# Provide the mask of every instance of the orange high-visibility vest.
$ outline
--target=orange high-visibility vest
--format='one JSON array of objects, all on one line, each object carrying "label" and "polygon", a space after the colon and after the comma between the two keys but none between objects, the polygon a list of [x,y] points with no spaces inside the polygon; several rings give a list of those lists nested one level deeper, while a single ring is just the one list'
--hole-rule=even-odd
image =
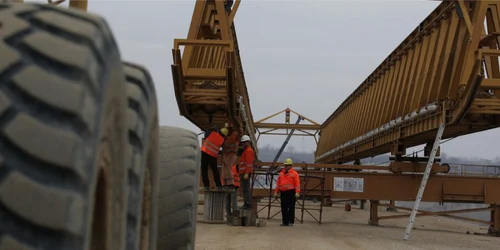
[{"label": "orange high-visibility vest", "polygon": [[219,154],[219,150],[222,145],[224,141],[224,137],[214,130],[204,141],[200,150],[208,154],[213,157],[217,158]]},{"label": "orange high-visibility vest", "polygon": [[227,136],[223,144],[223,148],[222,150],[224,154],[234,153],[235,154],[237,153],[239,144],[239,138],[238,133],[237,131],[233,131],[229,136]]},{"label": "orange high-visibility vest", "polygon": [[243,151],[243,152],[240,158],[239,167],[239,173],[241,174],[245,174],[245,173],[249,174],[253,172],[253,165],[255,158],[255,153],[252,147],[251,146],[247,146]]},{"label": "orange high-visibility vest", "polygon": [[232,171],[234,179],[234,183],[235,187],[240,187],[240,177],[235,164],[234,166],[233,164],[232,169]]},{"label": "orange high-visibility vest", "polygon": [[[240,177],[235,164],[234,166],[233,164],[231,171],[232,169],[232,172],[234,180],[234,186],[236,187],[240,187]],[[221,175],[221,182],[223,185],[227,185],[226,184],[224,180]]]},{"label": "orange high-visibility vest", "polygon": [[285,174],[286,169],[283,169],[280,173],[278,178],[276,187],[275,192],[282,191],[295,190],[296,193],[300,193],[300,182],[298,173],[293,169],[287,170],[289,171]]}]

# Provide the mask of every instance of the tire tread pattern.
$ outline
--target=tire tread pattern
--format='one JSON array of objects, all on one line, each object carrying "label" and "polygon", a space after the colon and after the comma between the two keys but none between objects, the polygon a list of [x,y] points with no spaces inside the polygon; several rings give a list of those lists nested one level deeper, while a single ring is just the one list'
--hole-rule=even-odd
[{"label": "tire tread pattern", "polygon": [[158,221],[159,221],[158,249],[186,249],[190,250],[194,249],[196,229],[196,221],[198,201],[198,189],[200,162],[200,149],[197,135],[193,132],[185,129],[167,126],[161,126],[160,131],[160,185]]},{"label": "tire tread pattern", "polygon": [[100,17],[80,11],[41,4],[0,3],[0,98],[0,222],[0,250],[21,249],[83,249],[83,238],[87,234],[88,194],[94,173],[91,156],[95,154],[101,107],[108,81],[107,66],[115,63],[119,54],[116,43],[107,23]]},{"label": "tire tread pattern", "polygon": [[[158,122],[153,119],[157,111],[157,106],[152,79],[148,70],[142,66],[128,62],[124,62],[125,81],[128,101],[127,121],[128,129],[128,149],[130,153],[129,166],[129,188],[127,222],[127,250],[137,250],[141,239],[141,222],[144,182],[148,153],[149,150],[158,150],[149,148],[150,143],[149,138],[151,131],[154,122]],[[156,223],[155,219],[149,223]],[[154,97],[148,99],[147,96]]]}]

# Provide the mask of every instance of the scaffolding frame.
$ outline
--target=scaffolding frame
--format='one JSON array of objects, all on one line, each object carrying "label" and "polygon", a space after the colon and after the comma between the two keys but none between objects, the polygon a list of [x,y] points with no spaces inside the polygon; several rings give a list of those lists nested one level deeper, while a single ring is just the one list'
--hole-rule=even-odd
[{"label": "scaffolding frame", "polygon": [[[295,210],[300,209],[300,220],[295,213],[296,220],[303,224],[304,220],[304,214],[305,212],[311,216],[317,223],[321,225],[323,208],[325,200],[325,191],[326,170],[310,172],[307,167],[302,170],[298,170],[301,186],[300,196],[296,201],[296,205]],[[274,191],[273,184],[277,181],[275,176],[279,176],[281,170],[273,172],[265,171],[261,170],[255,170],[252,176],[252,183],[251,187],[252,199],[259,198],[268,198],[268,203],[261,208],[256,210],[257,214],[267,208],[267,219],[269,220],[281,213],[281,210],[271,215],[271,207],[281,207],[281,203],[279,199],[274,199],[273,195]],[[319,208],[306,207],[306,197],[317,197],[318,195],[309,195],[314,192],[319,192],[319,200],[320,203]],[[266,191],[267,197],[255,196],[254,188],[256,183]],[[256,178],[258,176],[265,176],[266,183],[270,183],[268,188]],[[318,211],[319,215],[315,216],[309,211]],[[311,183],[311,180],[317,180],[317,183]],[[274,203],[280,204],[278,206]]]}]

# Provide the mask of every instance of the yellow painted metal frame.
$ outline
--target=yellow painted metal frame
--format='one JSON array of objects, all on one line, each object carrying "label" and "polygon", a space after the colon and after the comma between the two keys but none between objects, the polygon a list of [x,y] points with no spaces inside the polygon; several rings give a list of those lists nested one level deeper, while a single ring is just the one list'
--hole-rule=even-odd
[{"label": "yellow painted metal frame", "polygon": [[426,143],[433,140],[441,119],[445,117],[447,125],[443,138],[454,137],[498,127],[500,110],[500,70],[498,61],[500,26],[500,1],[446,1],[441,3],[340,106],[323,124],[321,135],[316,152],[316,161],[320,163],[342,163],[383,153],[404,154],[406,148]]},{"label": "yellow painted metal frame", "polygon": [[[301,117],[305,120],[311,124],[303,124],[281,123],[277,123],[265,122],[277,116],[286,112],[286,109],[285,109],[278,112],[259,120],[254,123],[254,126],[261,136],[265,134],[272,135],[289,135],[289,130],[296,129],[302,133],[296,135],[303,136],[315,136],[319,131],[322,125],[300,114],[293,110],[289,109],[288,108],[289,112]],[[273,132],[278,130],[287,130],[284,132]],[[265,131],[260,131],[259,129],[269,129]]]},{"label": "yellow painted metal frame", "polygon": [[[202,130],[206,130],[216,126],[221,127],[231,119],[234,126],[240,127],[255,141],[255,129],[245,80],[242,66],[234,23],[234,18],[241,1],[236,0],[233,7],[228,13],[225,9],[223,0],[207,0],[205,1],[196,1],[190,28],[186,39],[174,39],[172,72],[175,92],[180,114],[185,117]],[[182,53],[180,46],[184,46]]]}]

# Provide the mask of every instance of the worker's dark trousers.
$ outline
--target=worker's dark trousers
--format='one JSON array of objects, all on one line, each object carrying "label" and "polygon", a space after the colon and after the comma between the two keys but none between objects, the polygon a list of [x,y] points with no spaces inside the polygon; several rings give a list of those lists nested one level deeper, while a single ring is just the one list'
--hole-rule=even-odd
[{"label": "worker's dark trousers", "polygon": [[210,169],[211,168],[216,186],[218,187],[222,186],[221,183],[219,172],[217,166],[217,158],[213,157],[206,153],[202,151],[201,154],[201,161],[202,179],[204,187],[208,187],[210,186],[208,174],[208,169],[210,165]]},{"label": "worker's dark trousers", "polygon": [[250,206],[251,204],[251,192],[250,181],[252,177],[252,174],[249,174],[248,179],[244,179],[244,174],[240,174],[240,186],[242,189],[242,194],[244,201],[244,205],[246,205]]},{"label": "worker's dark trousers", "polygon": [[236,210],[237,208],[237,193],[238,187],[235,187],[234,191],[226,193],[226,215],[228,216],[232,215],[232,211]]},{"label": "worker's dark trousers", "polygon": [[294,224],[295,214],[295,205],[296,201],[295,194],[295,190],[291,189],[293,190],[289,190],[280,192],[281,209],[282,217],[282,223],[285,225]]}]

